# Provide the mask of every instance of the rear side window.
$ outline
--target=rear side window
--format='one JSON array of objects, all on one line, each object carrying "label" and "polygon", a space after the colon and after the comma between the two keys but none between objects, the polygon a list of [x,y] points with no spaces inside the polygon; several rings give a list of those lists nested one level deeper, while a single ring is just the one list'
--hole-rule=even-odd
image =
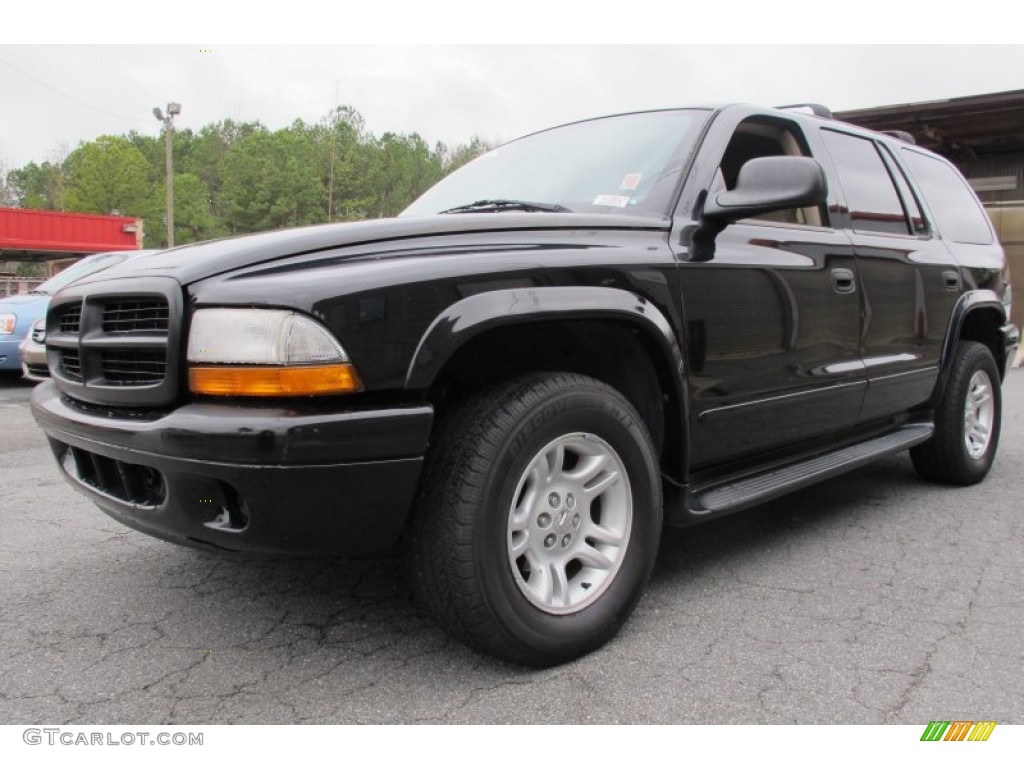
[{"label": "rear side window", "polygon": [[992,230],[984,210],[960,174],[952,167],[941,160],[915,151],[904,149],[903,156],[922,193],[940,234],[944,237],[956,242],[976,244],[991,244],[993,240]]},{"label": "rear side window", "polygon": [[915,195],[911,190],[910,185],[905,174],[899,167],[894,155],[888,147],[884,147],[883,155],[886,160],[886,164],[903,200],[905,209],[910,217],[914,233],[923,236],[928,234],[928,228]]},{"label": "rear side window", "polygon": [[822,135],[834,162],[846,201],[852,226],[856,230],[864,232],[876,232],[907,235],[911,232],[905,211],[891,177],[873,141],[835,131],[823,130]]}]

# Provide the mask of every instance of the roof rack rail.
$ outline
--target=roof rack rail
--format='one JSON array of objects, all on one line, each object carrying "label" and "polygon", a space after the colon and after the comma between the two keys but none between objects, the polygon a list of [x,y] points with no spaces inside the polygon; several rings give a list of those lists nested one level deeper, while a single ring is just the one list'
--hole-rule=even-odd
[{"label": "roof rack rail", "polygon": [[823,105],[815,103],[804,103],[800,104],[793,104],[778,106],[777,109],[794,111],[803,110],[809,110],[811,114],[822,118],[833,119],[833,114],[831,110]]},{"label": "roof rack rail", "polygon": [[916,141],[913,135],[905,131],[899,130],[883,130],[882,133],[902,141],[916,146]]}]

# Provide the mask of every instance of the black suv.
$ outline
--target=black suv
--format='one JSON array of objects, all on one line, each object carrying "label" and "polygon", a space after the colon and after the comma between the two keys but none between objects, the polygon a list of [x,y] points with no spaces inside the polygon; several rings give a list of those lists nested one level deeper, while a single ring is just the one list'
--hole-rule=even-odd
[{"label": "black suv", "polygon": [[110,269],[55,296],[48,314],[45,340],[53,381],[34,390],[33,410],[66,477],[110,515],[134,528],[171,541],[219,550],[351,554],[385,550],[407,534],[415,588],[436,619],[459,638],[504,658],[537,666],[569,660],[606,642],[632,611],[652,570],[663,525],[686,525],[728,514],[907,448],[924,478],[958,485],[980,482],[992,465],[1000,429],[1000,383],[1020,336],[1009,320],[1010,291],[1003,252],[976,197],[952,164],[903,138],[873,133],[815,114],[736,105],[616,115],[539,132],[493,150],[447,177],[396,218],[283,231],[189,246]]}]

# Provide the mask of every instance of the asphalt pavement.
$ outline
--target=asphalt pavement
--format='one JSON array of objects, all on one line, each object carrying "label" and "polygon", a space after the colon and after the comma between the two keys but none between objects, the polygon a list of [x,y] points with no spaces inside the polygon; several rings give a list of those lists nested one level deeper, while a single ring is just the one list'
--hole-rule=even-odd
[{"label": "asphalt pavement", "polygon": [[960,490],[919,481],[904,454],[783,499],[700,527],[666,531],[652,582],[637,611],[614,642],[581,660],[547,671],[525,670],[478,654],[445,636],[414,604],[401,558],[248,560],[210,555],[150,539],[109,519],[63,480],[28,410],[29,385],[0,379],[0,724],[382,723],[925,723],[961,719],[1024,724],[1024,372],[1013,371],[1005,384],[1003,434],[995,467],[983,485]]}]

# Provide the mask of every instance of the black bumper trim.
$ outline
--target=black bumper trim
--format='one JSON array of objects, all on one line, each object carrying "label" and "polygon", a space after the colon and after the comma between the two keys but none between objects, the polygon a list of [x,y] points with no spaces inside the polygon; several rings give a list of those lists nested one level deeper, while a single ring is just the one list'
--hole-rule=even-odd
[{"label": "black bumper trim", "polygon": [[[81,412],[62,400],[52,384],[43,383],[33,393],[32,409],[66,478],[110,516],[135,529],[176,543],[222,550],[278,554],[355,555],[382,551],[398,540],[415,498],[432,416],[431,409],[419,407],[323,415],[319,430],[309,416],[290,416],[285,412],[238,408],[218,404],[187,406],[148,422],[104,418]],[[136,504],[127,485],[122,489],[116,479],[85,476],[72,468],[93,466],[121,468],[126,465],[159,474],[161,493]],[[270,432],[270,437],[251,436],[240,426],[247,422]],[[350,458],[366,435],[362,461]],[[210,457],[216,448],[226,451],[216,460]],[[203,424],[201,439],[195,427],[200,420]],[[366,454],[387,454],[392,456],[366,458]],[[420,455],[399,455],[419,449]]]},{"label": "black bumper trim", "polygon": [[244,405],[215,402],[197,402],[157,415],[151,420],[115,418],[81,409],[66,401],[52,382],[39,385],[32,393],[32,411],[42,429],[143,453],[195,460],[240,464],[298,466],[322,465],[424,456],[433,422],[433,408],[425,405],[408,406],[359,411],[310,412],[287,407]]}]

